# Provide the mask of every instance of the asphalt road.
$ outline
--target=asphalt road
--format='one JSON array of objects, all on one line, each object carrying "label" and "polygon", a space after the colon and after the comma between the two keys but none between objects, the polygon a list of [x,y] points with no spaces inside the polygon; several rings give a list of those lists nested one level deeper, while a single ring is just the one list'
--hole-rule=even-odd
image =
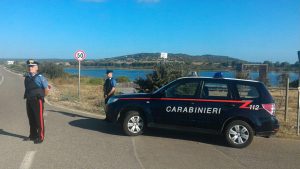
[{"label": "asphalt road", "polygon": [[226,146],[222,138],[218,136],[205,135],[161,130],[149,130],[145,135],[136,137],[128,137],[123,135],[119,127],[105,122],[99,117],[90,115],[82,114],[54,107],[49,105],[45,105],[45,122],[46,134],[45,141],[41,144],[36,145],[31,142],[26,142],[22,141],[24,137],[28,136],[29,126],[25,108],[25,101],[22,99],[24,90],[23,83],[23,78],[19,76],[6,71],[0,67],[0,169],[7,169],[97,169],[115,168],[130,169],[165,169],[214,168],[231,168],[229,169],[252,168],[267,169],[272,168],[293,169],[300,168],[300,141],[285,139],[255,137],[253,142],[249,147],[242,149],[234,149]]}]

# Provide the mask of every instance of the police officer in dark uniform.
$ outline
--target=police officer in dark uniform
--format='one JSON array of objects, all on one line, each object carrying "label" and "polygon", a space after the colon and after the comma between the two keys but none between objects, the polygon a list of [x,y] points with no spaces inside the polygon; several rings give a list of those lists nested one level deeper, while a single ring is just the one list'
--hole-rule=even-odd
[{"label": "police officer in dark uniform", "polygon": [[25,76],[24,85],[25,83],[25,90],[24,99],[26,99],[26,105],[27,113],[29,121],[30,129],[30,133],[29,137],[24,139],[26,141],[32,140],[36,144],[42,143],[44,139],[45,133],[44,120],[43,116],[44,106],[44,97],[48,94],[49,90],[48,83],[45,77],[38,73],[38,62],[37,62],[33,60],[28,60],[27,63],[28,68],[28,72]]},{"label": "police officer in dark uniform", "polygon": [[113,75],[112,76],[113,71],[111,70],[107,70],[106,75],[107,73],[107,79],[105,81],[103,89],[105,102],[106,105],[108,101],[111,96],[113,96],[116,89],[116,80],[112,77]]}]

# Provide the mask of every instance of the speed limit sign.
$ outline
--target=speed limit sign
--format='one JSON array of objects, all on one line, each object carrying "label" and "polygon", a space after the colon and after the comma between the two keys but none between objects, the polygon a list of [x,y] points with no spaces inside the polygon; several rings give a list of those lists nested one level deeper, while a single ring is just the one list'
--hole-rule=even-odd
[{"label": "speed limit sign", "polygon": [[83,61],[86,57],[86,53],[82,50],[78,50],[77,52],[76,50],[74,57],[78,62],[79,63],[78,66],[79,64],[78,69],[78,97],[80,103],[80,77],[81,67],[80,69],[81,65],[81,61]]},{"label": "speed limit sign", "polygon": [[79,50],[75,52],[75,54],[74,58],[78,61],[79,61],[79,62],[84,60],[86,58],[86,54],[83,50]]}]

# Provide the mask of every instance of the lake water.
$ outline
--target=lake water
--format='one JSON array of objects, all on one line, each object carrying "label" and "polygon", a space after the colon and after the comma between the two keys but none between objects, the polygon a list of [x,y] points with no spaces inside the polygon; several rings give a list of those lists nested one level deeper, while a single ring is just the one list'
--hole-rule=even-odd
[{"label": "lake water", "polygon": [[[139,77],[144,78],[145,78],[147,74],[152,73],[152,70],[138,70],[118,69],[114,69],[114,77],[125,76],[126,76],[132,81],[133,81]],[[82,69],[81,71],[81,75],[84,76],[101,78],[105,78],[106,76],[106,69],[94,68],[96,69]],[[268,73],[268,77],[271,85],[273,86],[277,86],[278,84],[278,78],[281,73],[271,71],[271,72]],[[198,73],[199,76],[212,77],[216,71],[202,71]],[[71,74],[78,74],[78,69],[74,68],[65,68],[64,71]],[[229,78],[234,78],[235,76],[235,72],[231,71],[229,72],[223,72],[224,77]],[[298,79],[298,74],[294,72],[289,72],[290,81],[294,81],[294,80]],[[254,80],[258,79],[259,73],[257,72],[251,72],[250,74],[250,78]]]}]

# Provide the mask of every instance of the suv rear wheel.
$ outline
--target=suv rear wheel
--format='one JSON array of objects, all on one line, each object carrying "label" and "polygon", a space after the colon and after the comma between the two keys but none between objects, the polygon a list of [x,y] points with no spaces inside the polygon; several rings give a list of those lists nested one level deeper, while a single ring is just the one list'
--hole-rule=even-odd
[{"label": "suv rear wheel", "polygon": [[240,120],[236,120],[228,124],[226,128],[225,133],[226,140],[229,145],[230,146],[236,148],[243,148],[247,146],[252,142],[254,134],[252,127],[249,124],[245,122]]},{"label": "suv rear wheel", "polygon": [[126,135],[132,136],[136,136],[142,134],[144,130],[145,124],[143,116],[137,111],[128,111],[125,116],[123,122],[122,126],[124,131]]}]

